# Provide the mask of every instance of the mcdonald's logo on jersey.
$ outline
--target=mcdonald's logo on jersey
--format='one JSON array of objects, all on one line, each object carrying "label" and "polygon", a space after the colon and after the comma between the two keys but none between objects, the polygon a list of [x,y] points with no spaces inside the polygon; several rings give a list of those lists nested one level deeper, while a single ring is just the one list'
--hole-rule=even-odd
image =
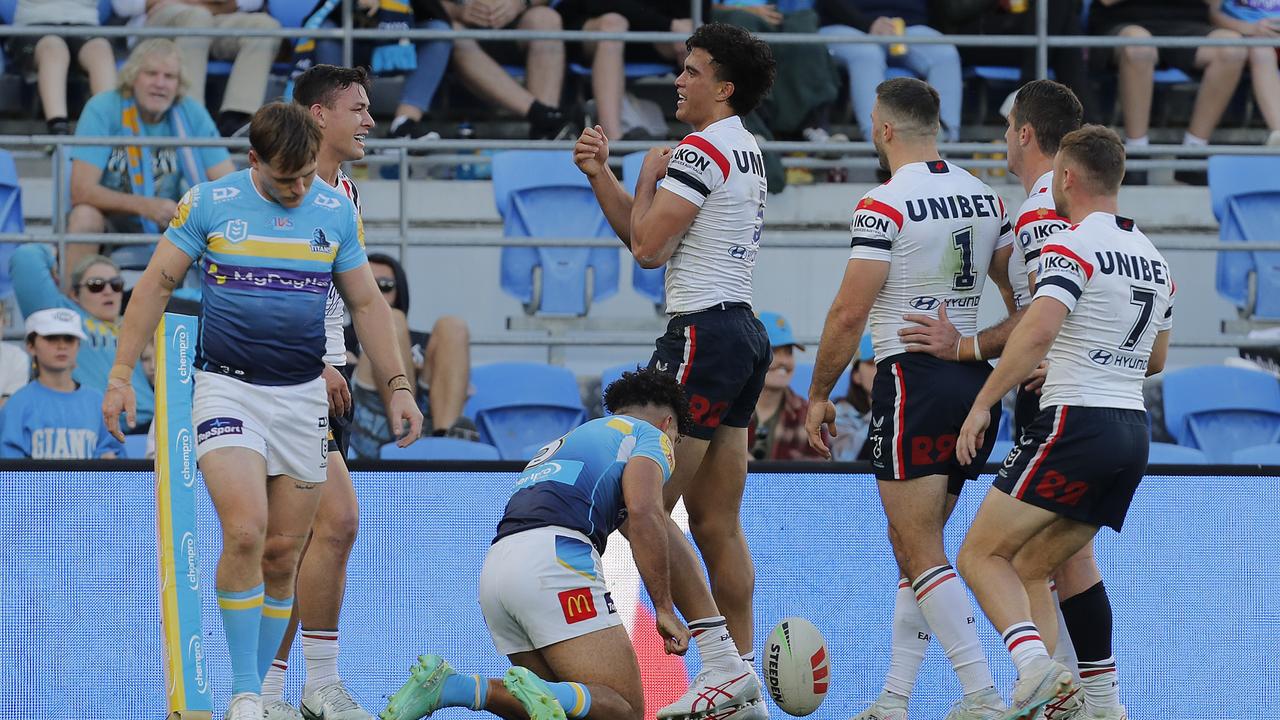
[{"label": "mcdonald's logo on jersey", "polygon": [[558,597],[565,620],[569,625],[596,617],[598,613],[595,606],[591,589],[587,587],[568,590],[558,593]]}]

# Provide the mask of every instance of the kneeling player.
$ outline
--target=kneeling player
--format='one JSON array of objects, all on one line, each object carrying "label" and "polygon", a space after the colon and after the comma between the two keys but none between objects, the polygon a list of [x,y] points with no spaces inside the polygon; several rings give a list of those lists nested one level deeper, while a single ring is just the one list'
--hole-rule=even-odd
[{"label": "kneeling player", "polygon": [[[456,706],[534,720],[589,718],[593,720],[643,720],[644,698],[637,658],[605,585],[600,557],[610,533],[626,521],[634,559],[655,608],[658,628],[669,654],[684,654],[691,634],[674,613],[667,552],[693,554],[693,548],[665,511],[662,492],[674,464],[673,443],[692,423],[684,391],[674,377],[650,369],[625,374],[605,390],[604,404],[614,415],[590,421],[542,449],[524,470],[507,505],[480,575],[480,604],[496,647],[514,664],[501,681],[456,673],[441,657],[424,654],[407,682],[389,701],[383,720],[415,720],[444,707]],[[741,676],[753,672],[740,659],[721,617],[714,626],[692,628],[705,668],[720,670],[740,684]],[[692,719],[732,707],[760,705],[758,686],[752,692],[695,703]]]}]

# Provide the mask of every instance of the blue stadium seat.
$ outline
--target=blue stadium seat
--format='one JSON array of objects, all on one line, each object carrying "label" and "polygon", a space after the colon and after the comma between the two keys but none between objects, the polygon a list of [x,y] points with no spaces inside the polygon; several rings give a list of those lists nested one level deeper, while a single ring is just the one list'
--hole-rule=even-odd
[{"label": "blue stadium seat", "polygon": [[124,457],[128,459],[146,459],[146,453],[148,437],[147,434],[132,434],[125,435],[124,444]]},{"label": "blue stadium seat", "polygon": [[[624,63],[624,76],[627,80],[649,77],[661,76],[676,73],[675,65],[664,63]],[[589,77],[592,73],[591,67],[577,63],[570,63],[569,68],[573,75]],[[519,74],[524,75],[524,69],[520,67]]]},{"label": "blue stadium seat", "polygon": [[1000,418],[998,425],[996,438],[997,442],[1006,441],[1011,443],[1015,440],[1012,430],[1013,420],[1011,412],[1002,412]]},{"label": "blue stadium seat", "polygon": [[424,437],[405,448],[400,448],[394,443],[387,443],[380,448],[379,458],[385,460],[500,460],[497,448],[489,444],[445,437]]},{"label": "blue stadium seat", "polygon": [[17,0],[0,0],[0,20],[3,24],[12,25],[16,10]]},{"label": "blue stadium seat", "polygon": [[1209,459],[1201,450],[1171,443],[1151,442],[1149,446],[1148,464],[1209,464]]},{"label": "blue stadium seat", "polygon": [[998,465],[1002,464],[1016,444],[1012,440],[1006,439],[997,439],[993,445],[993,449],[988,458],[988,463]]},{"label": "blue stadium seat", "polygon": [[316,2],[305,2],[297,0],[279,0],[267,3],[267,12],[280,23],[282,28],[301,28],[305,20],[317,6]]},{"label": "blue stadium seat", "polygon": [[1266,444],[1237,450],[1232,456],[1232,464],[1280,465],[1280,444]]},{"label": "blue stadium seat", "polygon": [[503,459],[528,459],[526,448],[535,448],[564,434],[585,420],[585,414],[576,380],[570,370],[545,364],[531,363],[497,363],[473,367],[471,381],[477,390],[466,403],[464,414],[475,419],[482,441],[496,446]]},{"label": "blue stadium seat", "polygon": [[[25,231],[20,184],[14,161],[11,154],[5,150],[0,150],[0,232],[20,233]],[[16,243],[0,243],[0,299],[8,296],[13,289],[9,274],[9,258],[17,247]]]},{"label": "blue stadium seat", "polygon": [[[493,155],[493,187],[497,209],[504,222],[504,234],[508,237],[547,237],[554,238],[615,237],[596,201],[587,179],[573,164],[570,153],[559,151],[510,151]],[[581,316],[587,314],[591,302],[605,299],[617,293],[619,281],[619,251],[614,248],[552,247],[509,247],[502,250],[500,280],[503,291],[520,300],[526,312],[560,316]]]},{"label": "blue stadium seat", "polygon": [[[1213,212],[1220,223],[1220,240],[1224,242],[1268,241],[1274,239],[1275,228],[1280,226],[1280,159],[1273,156],[1216,156],[1209,158],[1208,173]],[[1271,319],[1280,318],[1280,252],[1223,251],[1218,253],[1216,284],[1219,294],[1230,300],[1246,315]]]},{"label": "blue stadium seat", "polygon": [[[632,362],[609,367],[602,371],[601,376],[601,391],[602,401],[604,391],[611,383],[619,379],[624,372],[632,371],[646,367],[647,362]],[[610,414],[606,408],[604,411],[606,415]]]},{"label": "blue stadium seat", "polygon": [[[814,363],[797,363],[790,384],[791,389],[807,399],[814,369]],[[850,369],[846,367],[836,382],[829,397],[833,402],[848,395],[850,383]]]},{"label": "blue stadium seat", "polygon": [[[638,262],[632,261],[632,284],[635,291],[642,296],[649,299],[657,306],[662,306],[665,302],[665,267],[647,269],[640,266]],[[637,182],[646,152],[635,152],[624,156],[622,180],[623,186],[634,195]]]},{"label": "blue stadium seat", "polygon": [[1200,449],[1214,462],[1229,462],[1234,451],[1256,445],[1280,442],[1280,386],[1275,377],[1266,372],[1223,366],[1204,366],[1184,369],[1166,374],[1163,384],[1163,397],[1166,426],[1172,437],[1181,445]]}]

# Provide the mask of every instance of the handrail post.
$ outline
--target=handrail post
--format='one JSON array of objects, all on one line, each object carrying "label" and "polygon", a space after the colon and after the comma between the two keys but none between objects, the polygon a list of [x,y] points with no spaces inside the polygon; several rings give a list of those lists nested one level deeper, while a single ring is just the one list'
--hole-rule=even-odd
[{"label": "handrail post", "polygon": [[64,155],[64,146],[59,142],[54,146],[52,175],[53,179],[52,218],[52,226],[57,239],[58,259],[57,257],[58,277],[60,282],[65,282],[67,277],[65,264],[66,260],[66,212],[63,206],[63,191],[65,162]]},{"label": "handrail post", "polygon": [[409,172],[408,153],[407,149],[402,147],[399,151],[398,164],[399,220],[399,261],[404,265],[407,256],[409,220],[408,206]]},{"label": "handrail post", "polygon": [[345,67],[352,67],[354,58],[354,40],[352,35],[353,25],[353,9],[352,7],[354,0],[342,0],[341,4],[342,10],[342,20],[343,36],[342,40],[343,48],[343,62]]},{"label": "handrail post", "polygon": [[1048,79],[1048,0],[1036,0],[1036,75],[1038,79]]},{"label": "handrail post", "polygon": [[702,0],[690,0],[690,17],[695,30],[703,24],[704,20],[702,10]]}]

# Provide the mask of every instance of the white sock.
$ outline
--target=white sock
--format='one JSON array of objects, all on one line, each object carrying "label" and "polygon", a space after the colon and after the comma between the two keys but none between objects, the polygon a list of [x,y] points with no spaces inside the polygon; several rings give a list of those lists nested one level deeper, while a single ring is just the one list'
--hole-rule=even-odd
[{"label": "white sock", "polygon": [[976,625],[969,599],[958,575],[952,566],[945,565],[927,569],[912,584],[921,613],[949,659],[966,695],[994,687],[994,682],[976,632]]},{"label": "white sock", "polygon": [[1002,633],[1002,637],[1021,678],[1024,674],[1027,668],[1041,658],[1050,659],[1037,627],[1029,620],[1016,622]]},{"label": "white sock", "polygon": [[274,658],[262,682],[262,700],[264,705],[279,700],[283,700],[283,689],[288,665],[286,661]]},{"label": "white sock", "polygon": [[754,665],[756,657],[756,653],[754,651],[747,653],[739,655],[743,661],[754,668]]},{"label": "white sock", "polygon": [[1058,629],[1058,639],[1053,658],[1067,668],[1078,681],[1080,677],[1077,655],[1068,630],[1064,616],[1063,616],[1055,583],[1050,580],[1050,586],[1054,607],[1057,613]]},{"label": "white sock", "polygon": [[890,663],[883,687],[883,692],[907,699],[912,694],[930,639],[930,628],[918,605],[909,580],[902,578],[899,584],[895,600],[892,631],[892,647]]},{"label": "white sock", "polygon": [[1086,710],[1113,708],[1119,706],[1118,674],[1114,656],[1101,661],[1091,662],[1080,662],[1081,683],[1084,691]]},{"label": "white sock", "polygon": [[1147,146],[1150,144],[1148,135],[1144,135],[1137,138],[1126,137],[1124,142],[1126,146],[1143,147]]},{"label": "white sock", "polygon": [[725,672],[735,673],[740,671],[742,659],[738,652],[722,615],[691,621],[688,626],[697,646],[704,668],[715,668]]},{"label": "white sock", "polygon": [[316,630],[302,629],[300,635],[306,667],[306,679],[304,687],[304,696],[309,695],[314,691],[327,685],[340,681],[337,665],[337,658],[339,653],[338,630]]},{"label": "white sock", "polygon": [[1193,146],[1204,146],[1208,145],[1208,140],[1196,136],[1189,132],[1184,132],[1183,144]]}]

